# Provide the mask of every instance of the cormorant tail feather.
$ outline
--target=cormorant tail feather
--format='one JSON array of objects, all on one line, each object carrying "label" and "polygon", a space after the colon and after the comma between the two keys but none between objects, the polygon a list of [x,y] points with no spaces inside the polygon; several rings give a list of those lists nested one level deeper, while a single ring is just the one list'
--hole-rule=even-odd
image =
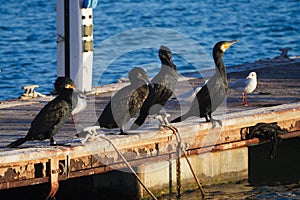
[{"label": "cormorant tail feather", "polygon": [[21,145],[27,141],[28,140],[24,137],[25,138],[21,138],[13,142],[8,145],[7,146],[7,147],[12,148],[13,148],[17,147]]}]

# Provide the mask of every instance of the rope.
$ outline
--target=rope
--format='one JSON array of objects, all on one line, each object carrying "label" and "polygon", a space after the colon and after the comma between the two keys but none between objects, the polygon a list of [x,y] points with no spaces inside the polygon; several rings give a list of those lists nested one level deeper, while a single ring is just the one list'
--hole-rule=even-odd
[{"label": "rope", "polygon": [[177,152],[176,167],[176,184],[177,182],[176,188],[177,192],[176,199],[180,199],[181,195],[181,164],[180,160],[181,152],[181,142],[178,142],[177,147]]},{"label": "rope", "polygon": [[[86,127],[83,131],[88,133],[83,140],[82,143],[86,142],[90,137],[98,139],[101,138],[109,142],[113,147],[118,154],[127,166],[135,176],[136,178],[139,182],[153,199],[156,200],[158,200],[157,199],[153,193],[144,185],[140,178],[136,173],[129,163],[128,162],[115,145],[110,139],[103,134],[98,135],[96,130],[101,128],[98,126],[93,126],[89,127]],[[98,136],[97,138],[96,135]]]},{"label": "rope", "polygon": [[249,128],[249,133],[247,134],[247,138],[251,139],[255,137],[258,138],[263,141],[266,140],[270,140],[271,144],[270,157],[270,159],[275,159],[275,155],[277,150],[277,146],[280,141],[280,139],[279,135],[284,134],[288,132],[286,129],[283,129],[275,123],[258,123],[254,126]]},{"label": "rope", "polygon": [[169,156],[169,194],[170,194],[174,193],[172,191],[173,187],[172,180],[172,163],[171,159],[172,157],[170,153]]},{"label": "rope", "polygon": [[154,200],[158,200],[157,199],[153,193],[145,186],[147,185],[144,185],[142,181],[131,166],[125,158],[114,144],[111,140],[104,135],[97,135],[101,138],[109,142],[113,147],[118,154],[124,162],[135,176],[136,178],[139,182],[144,188],[148,193]]},{"label": "rope", "polygon": [[[180,134],[177,128],[173,126],[167,125],[163,126],[167,128],[168,128],[173,131],[173,134],[175,134],[179,149],[181,149],[181,151],[182,151],[187,162],[191,171],[196,182],[198,186],[198,190],[199,188],[202,196],[202,200],[205,196],[205,193],[203,188],[193,169],[191,164],[188,158],[185,150],[182,145],[181,146],[182,140]],[[180,158],[180,154],[179,154],[177,159],[179,160]],[[180,165],[180,160],[179,163]],[[179,151],[180,153],[180,150]],[[177,165],[177,162],[176,163]],[[181,188],[181,185],[180,186]]]}]

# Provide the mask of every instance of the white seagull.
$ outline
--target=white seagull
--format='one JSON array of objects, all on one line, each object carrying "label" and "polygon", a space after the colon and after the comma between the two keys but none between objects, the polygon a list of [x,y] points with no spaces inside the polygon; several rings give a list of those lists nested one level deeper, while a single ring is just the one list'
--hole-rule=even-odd
[{"label": "white seagull", "polygon": [[242,92],[242,101],[244,106],[248,106],[248,101],[247,103],[246,95],[253,92],[256,88],[257,84],[257,76],[256,72],[250,72],[248,76],[245,78],[237,80],[233,82],[229,83],[229,88],[233,89],[237,91]]}]

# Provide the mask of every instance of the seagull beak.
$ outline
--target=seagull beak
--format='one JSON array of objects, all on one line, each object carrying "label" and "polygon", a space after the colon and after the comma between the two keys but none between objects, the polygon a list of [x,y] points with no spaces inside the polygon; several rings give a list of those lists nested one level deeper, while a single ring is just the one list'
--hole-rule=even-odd
[{"label": "seagull beak", "polygon": [[76,88],[72,89],[77,93],[78,93],[78,97],[82,99],[85,99],[86,97],[86,95],[84,94],[85,93],[80,90]]},{"label": "seagull beak", "polygon": [[70,89],[73,89],[73,92],[77,93],[80,98],[86,98],[86,94],[85,96],[84,92],[80,91],[82,90],[77,89],[75,85],[73,84],[68,84],[64,87]]}]

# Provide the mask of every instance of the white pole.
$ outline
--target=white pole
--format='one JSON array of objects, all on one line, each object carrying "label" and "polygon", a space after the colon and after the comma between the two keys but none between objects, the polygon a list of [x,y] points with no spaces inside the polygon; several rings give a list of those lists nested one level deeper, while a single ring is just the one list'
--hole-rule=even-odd
[{"label": "white pole", "polygon": [[57,76],[66,76],[71,78],[79,89],[83,91],[91,91],[92,87],[92,76],[93,54],[93,22],[92,3],[94,8],[98,1],[86,0],[56,0],[56,9],[57,15],[56,19],[57,31]]},{"label": "white pole", "polygon": [[57,75],[58,77],[63,76],[65,76],[65,42],[64,23],[64,0],[57,0],[56,3],[56,22],[57,46]]}]

